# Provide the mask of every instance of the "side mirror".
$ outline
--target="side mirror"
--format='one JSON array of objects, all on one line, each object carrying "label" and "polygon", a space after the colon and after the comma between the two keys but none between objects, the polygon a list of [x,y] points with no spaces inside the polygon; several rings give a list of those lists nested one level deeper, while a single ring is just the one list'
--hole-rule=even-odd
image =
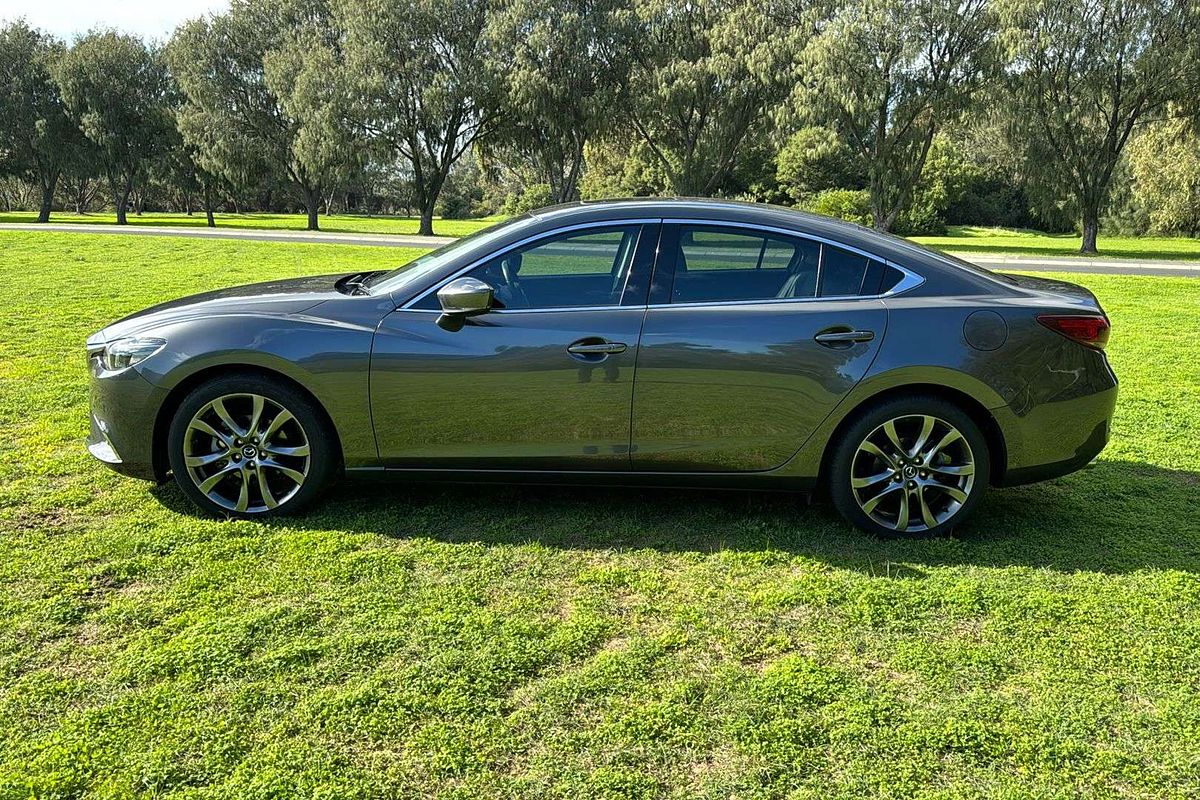
[{"label": "side mirror", "polygon": [[437,296],[443,312],[438,321],[439,326],[454,331],[461,329],[466,318],[485,313],[491,309],[493,304],[493,287],[477,278],[463,277],[451,281],[438,290]]}]

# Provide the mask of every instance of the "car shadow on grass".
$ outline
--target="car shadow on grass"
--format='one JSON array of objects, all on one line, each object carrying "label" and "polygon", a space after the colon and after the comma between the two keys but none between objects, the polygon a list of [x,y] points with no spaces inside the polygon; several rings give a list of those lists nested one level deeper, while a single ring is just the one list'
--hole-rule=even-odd
[{"label": "car shadow on grass", "polygon": [[[537,485],[446,484],[346,481],[332,488],[308,514],[265,522],[273,527],[310,531],[339,530],[395,537],[502,546],[534,543],[560,549],[654,549],[666,552],[782,552],[872,574],[920,576],[922,566],[1023,566],[1058,570],[1124,573],[1153,568],[1200,572],[1200,533],[1196,520],[1200,474],[1132,462],[1102,461],[1089,470],[1049,482],[991,491],[973,518],[951,537],[932,540],[880,540],[860,533],[842,521],[828,501],[785,493],[605,487],[553,487]],[[197,513],[172,485],[153,490],[163,504],[181,513]]]}]

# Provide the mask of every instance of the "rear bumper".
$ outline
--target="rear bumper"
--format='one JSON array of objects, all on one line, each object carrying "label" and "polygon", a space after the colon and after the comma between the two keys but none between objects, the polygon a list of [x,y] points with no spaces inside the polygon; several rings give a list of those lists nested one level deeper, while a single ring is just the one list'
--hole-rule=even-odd
[{"label": "rear bumper", "polygon": [[1082,469],[1100,453],[1108,442],[1117,396],[1115,383],[1110,389],[1056,403],[1044,403],[1019,416],[1008,408],[992,409],[1004,436],[1007,450],[1007,468],[993,482],[1000,486],[1012,486],[1054,478]]},{"label": "rear bumper", "polygon": [[118,373],[107,373],[97,369],[93,363],[90,388],[91,410],[90,418],[91,426],[85,444],[90,454],[119,473],[136,478],[154,481],[159,480],[153,452],[154,430],[158,411],[166,393],[148,382],[134,368]]}]

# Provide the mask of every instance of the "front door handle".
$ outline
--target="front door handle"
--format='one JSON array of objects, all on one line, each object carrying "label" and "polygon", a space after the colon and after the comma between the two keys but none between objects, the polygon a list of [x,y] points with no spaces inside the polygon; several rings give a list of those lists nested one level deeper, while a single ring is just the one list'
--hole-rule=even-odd
[{"label": "front door handle", "polygon": [[618,342],[598,342],[590,340],[582,340],[568,346],[567,351],[574,355],[605,355],[621,353],[627,351],[627,344]]},{"label": "front door handle", "polygon": [[846,345],[861,342],[868,342],[874,340],[874,332],[867,330],[832,330],[819,333],[813,338],[819,343],[828,346]]}]

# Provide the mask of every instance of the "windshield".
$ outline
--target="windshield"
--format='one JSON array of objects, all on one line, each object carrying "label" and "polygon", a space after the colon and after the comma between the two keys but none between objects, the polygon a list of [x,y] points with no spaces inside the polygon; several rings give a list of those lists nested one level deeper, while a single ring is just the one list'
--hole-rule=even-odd
[{"label": "windshield", "polygon": [[1005,283],[1013,284],[1017,283],[1011,277],[988,269],[943,251],[909,240],[887,234],[886,235],[901,247],[918,250],[925,254],[932,256],[951,265],[968,270],[976,274]]},{"label": "windshield", "polygon": [[362,285],[372,294],[382,294],[398,290],[444,266],[452,260],[475,251],[485,251],[490,244],[516,227],[531,222],[534,218],[529,215],[522,215],[458,239],[391,270],[374,275],[365,280]]}]

